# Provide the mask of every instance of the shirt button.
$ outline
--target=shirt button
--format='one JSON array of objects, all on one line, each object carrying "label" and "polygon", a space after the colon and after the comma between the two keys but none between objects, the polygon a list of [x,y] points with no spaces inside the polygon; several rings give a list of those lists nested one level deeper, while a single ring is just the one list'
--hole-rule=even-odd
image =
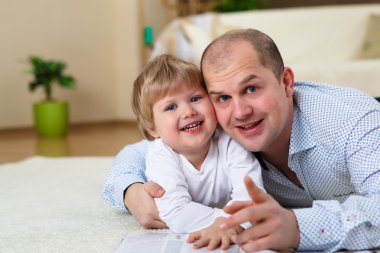
[{"label": "shirt button", "polygon": [[324,228],[323,227],[320,231],[320,238],[323,240],[327,239],[328,235],[328,231]]}]

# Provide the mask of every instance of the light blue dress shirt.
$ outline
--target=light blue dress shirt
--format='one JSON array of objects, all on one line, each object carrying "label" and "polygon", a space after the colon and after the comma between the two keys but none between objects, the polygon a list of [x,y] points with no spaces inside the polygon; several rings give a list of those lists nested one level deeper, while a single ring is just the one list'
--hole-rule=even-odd
[{"label": "light blue dress shirt", "polygon": [[[294,91],[294,118],[291,136],[288,165],[291,170],[295,172],[304,189],[297,187],[267,161],[263,161],[262,167],[264,186],[267,192],[273,196],[281,205],[293,209],[296,216],[301,234],[301,242],[298,250],[325,250],[332,251],[340,249],[347,249],[356,250],[380,247],[380,105],[375,99],[355,90],[314,83],[295,82]],[[145,157],[148,141],[143,141],[126,147],[117,155],[111,168],[103,189],[103,195],[112,205],[125,209],[123,202],[123,193],[130,184],[137,182],[145,182]]]}]

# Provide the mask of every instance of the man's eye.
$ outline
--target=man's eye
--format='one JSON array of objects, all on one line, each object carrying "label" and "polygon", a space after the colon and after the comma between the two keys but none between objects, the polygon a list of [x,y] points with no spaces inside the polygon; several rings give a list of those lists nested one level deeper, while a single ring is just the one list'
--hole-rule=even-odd
[{"label": "man's eye", "polygon": [[193,96],[195,97],[191,97],[190,102],[196,102],[200,100],[201,98],[201,96]]},{"label": "man's eye", "polygon": [[173,104],[171,104],[165,107],[165,111],[171,111],[176,109],[177,107],[177,105]]},{"label": "man's eye", "polygon": [[230,98],[230,96],[225,95],[221,95],[220,97],[219,95],[218,102],[225,102],[229,100]]},{"label": "man's eye", "polygon": [[251,86],[247,88],[247,93],[255,93],[257,90],[257,88],[253,86]]}]

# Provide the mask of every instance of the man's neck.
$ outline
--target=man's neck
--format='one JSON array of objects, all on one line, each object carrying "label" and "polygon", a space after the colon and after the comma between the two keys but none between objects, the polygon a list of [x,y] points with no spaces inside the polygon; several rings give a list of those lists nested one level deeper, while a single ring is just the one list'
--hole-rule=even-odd
[{"label": "man's neck", "polygon": [[293,107],[291,107],[290,122],[291,122],[288,127],[286,131],[278,138],[278,140],[265,150],[260,153],[263,159],[264,159],[273,165],[277,169],[282,173],[292,182],[297,186],[302,189],[304,189],[296,174],[289,167],[288,162],[290,145],[290,141],[293,122]]},{"label": "man's neck", "polygon": [[272,147],[269,152],[260,152],[262,158],[269,162],[278,169],[278,170],[283,171],[288,169],[288,160],[289,146],[289,142],[285,145],[281,146]]},{"label": "man's neck", "polygon": [[290,142],[292,127],[293,116],[291,113],[289,123],[280,136],[278,136],[277,140],[260,152],[261,156],[277,168],[282,171],[283,170],[287,170],[288,168],[288,158],[290,146]]},{"label": "man's neck", "polygon": [[264,153],[266,152],[260,153],[262,157],[262,158],[269,162],[285,176],[290,180],[293,184],[302,189],[305,189],[302,185],[295,172],[294,172],[289,168],[288,163],[289,144],[277,150],[276,149],[272,149],[270,153]]}]

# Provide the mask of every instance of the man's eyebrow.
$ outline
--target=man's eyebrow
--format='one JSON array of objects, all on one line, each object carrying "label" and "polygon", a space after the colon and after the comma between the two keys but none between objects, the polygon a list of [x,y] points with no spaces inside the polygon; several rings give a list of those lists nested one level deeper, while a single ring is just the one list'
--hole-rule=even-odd
[{"label": "man's eyebrow", "polygon": [[254,74],[251,74],[247,76],[240,81],[239,84],[243,84],[248,82],[252,80],[253,79],[258,78],[258,76]]},{"label": "man's eyebrow", "polygon": [[[252,80],[253,79],[258,78],[258,76],[254,74],[251,74],[247,76],[242,79],[239,83],[239,85],[245,84],[246,83]],[[220,95],[225,93],[221,91],[210,91],[208,92],[209,96],[216,95]]]},{"label": "man's eyebrow", "polygon": [[210,96],[215,96],[223,94],[223,92],[213,91],[209,91],[208,94]]}]

